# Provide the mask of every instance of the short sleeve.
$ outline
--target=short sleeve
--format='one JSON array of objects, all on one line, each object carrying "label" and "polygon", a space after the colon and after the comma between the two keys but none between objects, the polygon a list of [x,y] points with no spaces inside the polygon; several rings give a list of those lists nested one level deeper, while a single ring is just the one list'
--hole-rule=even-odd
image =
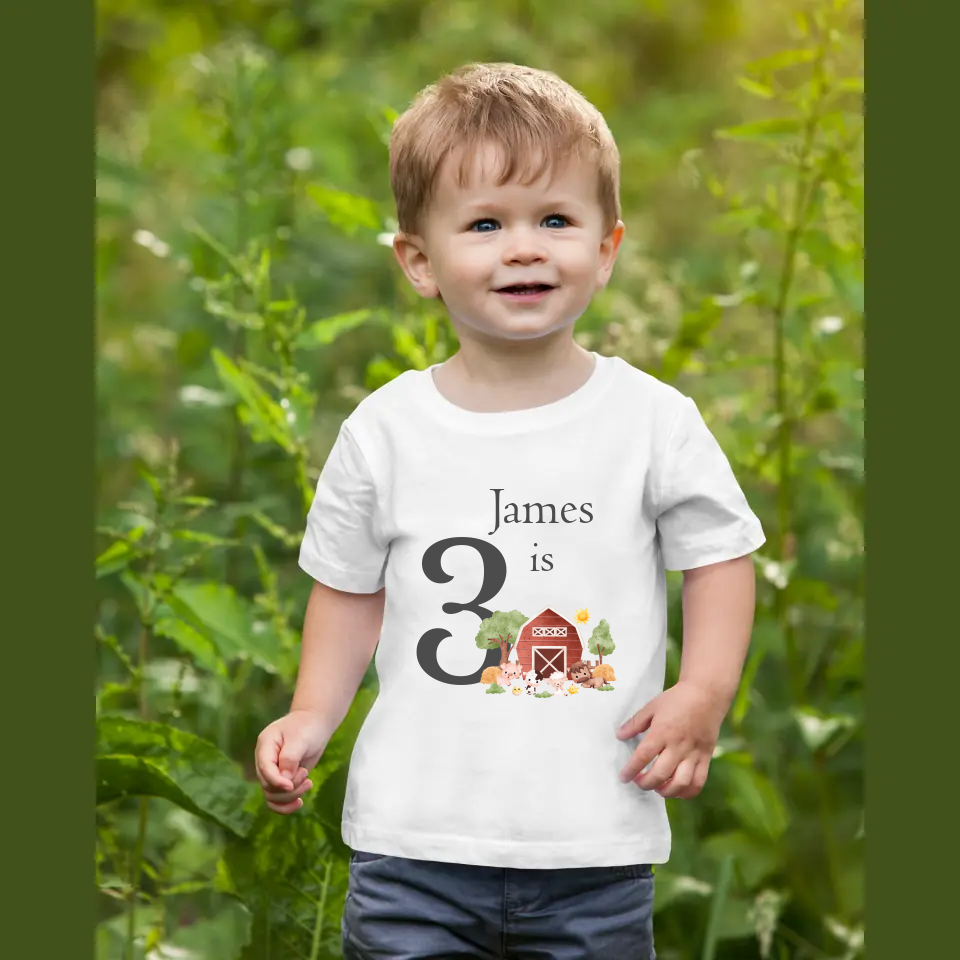
[{"label": "short sleeve", "polygon": [[752,512],[725,456],[692,400],[685,398],[666,447],[660,491],[657,500],[657,528],[665,568],[669,570],[687,570],[748,555],[758,548],[766,541],[759,521]]},{"label": "short sleeve", "polygon": [[364,456],[345,424],[323,467],[308,516],[299,556],[299,566],[316,580],[337,590],[355,593],[376,593],[383,585],[387,548],[376,532],[377,496],[375,484]]}]

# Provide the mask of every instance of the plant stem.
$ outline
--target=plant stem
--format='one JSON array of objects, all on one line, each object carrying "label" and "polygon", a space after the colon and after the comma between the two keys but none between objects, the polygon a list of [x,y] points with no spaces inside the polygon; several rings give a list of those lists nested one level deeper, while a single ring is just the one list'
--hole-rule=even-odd
[{"label": "plant stem", "polygon": [[329,883],[332,865],[332,859],[327,859],[320,899],[317,903],[316,920],[314,929],[310,955],[310,960],[316,960],[319,956],[321,937],[323,927],[324,913],[329,887]]},{"label": "plant stem", "polygon": [[131,878],[130,905],[128,913],[128,922],[126,952],[127,960],[134,960],[135,954],[136,924],[136,904],[139,888],[141,865],[148,822],[148,797],[142,795],[139,799],[139,808],[138,827],[131,871]]},{"label": "plant stem", "polygon": [[[820,181],[806,185],[805,180],[819,124],[819,113],[824,94],[821,71],[826,49],[821,45],[813,72],[818,81],[816,98],[808,115],[796,168],[796,180],[792,212],[783,255],[773,316],[774,324],[774,349],[775,407],[778,420],[777,435],[778,480],[777,491],[777,525],[775,547],[778,560],[783,563],[788,559],[789,539],[792,523],[792,485],[791,481],[793,420],[787,385],[786,322],[790,294],[794,283],[797,251],[807,225],[807,216]],[[776,595],[777,620],[785,637],[787,652],[788,679],[792,699],[796,702],[802,697],[803,679],[793,626],[789,621],[786,589],[778,589]]]},{"label": "plant stem", "polygon": [[[155,614],[154,596],[150,593],[157,561],[157,553],[164,529],[164,517],[167,497],[165,492],[160,496],[156,496],[154,526],[146,555],[146,561],[143,579],[145,590],[142,605],[138,604],[138,612],[141,628],[138,647],[138,702],[140,718],[144,721],[149,720],[149,706],[146,679],[146,666],[148,661],[150,636]],[[131,869],[126,952],[128,960],[133,960],[135,952],[136,920],[136,911],[140,880],[142,859],[148,825],[149,797],[140,796],[138,826]]]},{"label": "plant stem", "polygon": [[719,874],[711,904],[701,960],[714,960],[718,938],[720,918],[726,900],[727,892],[732,875],[733,865],[733,856],[728,854],[723,860],[720,866]]},{"label": "plant stem", "polygon": [[[233,189],[236,214],[236,229],[235,248],[242,259],[247,254],[247,172],[243,146],[244,88],[244,67],[242,53],[237,53],[233,108],[230,123],[233,152]],[[239,416],[239,405],[232,407],[231,444],[231,455],[227,491],[227,502],[238,503],[242,497],[248,450],[248,441],[246,429]],[[234,329],[231,341],[231,358],[235,361],[247,353],[246,329],[240,325]],[[234,551],[228,551],[226,558],[226,582],[235,586],[238,574],[236,566],[238,554]],[[242,518],[236,518],[231,535],[238,540],[243,534],[245,525]]]},{"label": "plant stem", "polygon": [[833,818],[828,785],[828,774],[822,751],[818,751],[814,757],[821,820],[826,850],[830,886],[833,892],[834,908],[844,913],[841,895],[842,891],[840,857],[833,829]]},{"label": "plant stem", "polygon": [[[138,826],[131,868],[126,953],[128,960],[133,960],[135,953],[136,921],[136,911],[139,888],[142,858],[148,823],[148,798],[142,795],[139,800]],[[148,717],[148,704],[145,677],[145,670],[149,649],[149,630],[145,622],[141,626],[138,655],[139,675],[139,685],[138,696],[140,717],[145,721]]]}]

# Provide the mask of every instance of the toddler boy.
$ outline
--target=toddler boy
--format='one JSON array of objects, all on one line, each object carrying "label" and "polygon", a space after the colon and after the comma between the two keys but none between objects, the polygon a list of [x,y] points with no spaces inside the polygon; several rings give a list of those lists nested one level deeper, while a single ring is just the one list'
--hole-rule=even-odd
[{"label": "toddler boy", "polygon": [[[553,74],[514,65],[470,65],[427,88],[393,127],[389,169],[398,212],[396,260],[420,296],[442,299],[459,340],[459,352],[445,363],[404,373],[365,399],[345,422],[320,477],[300,554],[300,566],[316,580],[306,613],[299,678],[290,713],[264,729],[257,746],[257,772],[270,807],[281,814],[299,810],[313,765],[343,718],[375,650],[380,692],[355,744],[343,812],[342,836],[354,852],[343,922],[344,955],[349,958],[551,957],[653,958],[651,865],[668,860],[671,839],[664,797],[694,797],[703,786],[721,723],[738,685],[753,619],[754,579],[751,557],[765,539],[722,453],[691,400],[623,361],[583,350],[572,339],[574,324],[609,279],[624,231],[619,208],[619,157],[612,135],[598,110]],[[678,684],[663,692],[666,642],[665,569],[684,571],[682,667]],[[564,697],[537,680],[537,696],[511,696],[513,677],[563,678]]]}]

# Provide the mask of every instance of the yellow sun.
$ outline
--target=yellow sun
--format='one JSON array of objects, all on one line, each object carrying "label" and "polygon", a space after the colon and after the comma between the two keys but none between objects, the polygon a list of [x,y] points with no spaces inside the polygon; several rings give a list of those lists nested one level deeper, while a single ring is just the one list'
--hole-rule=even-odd
[{"label": "yellow sun", "polygon": [[578,624],[584,624],[588,622],[590,618],[589,611],[585,608],[577,610],[575,616],[575,622]]}]

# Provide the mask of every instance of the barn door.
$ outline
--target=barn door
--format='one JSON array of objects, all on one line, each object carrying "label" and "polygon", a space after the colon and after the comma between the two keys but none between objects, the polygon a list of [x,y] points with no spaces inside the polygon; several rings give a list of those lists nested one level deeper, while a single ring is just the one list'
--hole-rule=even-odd
[{"label": "barn door", "polygon": [[541,647],[533,647],[533,670],[540,675],[546,677],[549,673],[558,672],[566,677],[565,652],[565,647]]}]

